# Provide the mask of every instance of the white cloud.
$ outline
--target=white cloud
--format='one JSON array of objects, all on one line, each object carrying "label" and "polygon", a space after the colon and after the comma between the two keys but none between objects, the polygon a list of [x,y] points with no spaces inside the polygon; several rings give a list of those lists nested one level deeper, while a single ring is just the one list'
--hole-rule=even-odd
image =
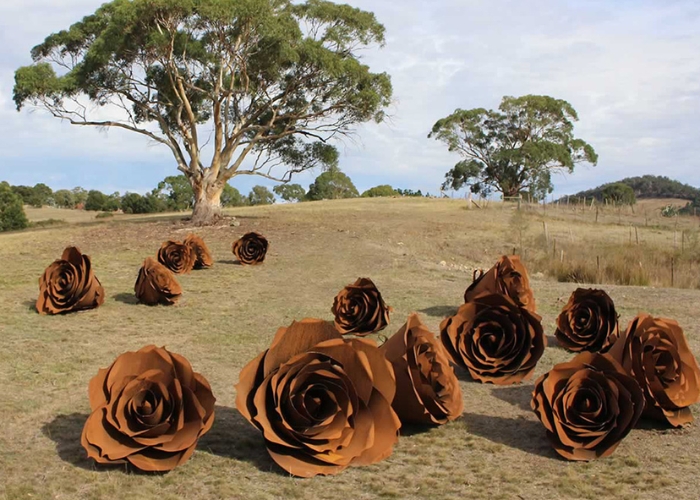
[{"label": "white cloud", "polygon": [[[341,165],[361,189],[380,183],[436,191],[445,173],[459,158],[427,135],[434,122],[459,107],[496,107],[503,95],[546,94],[570,101],[580,114],[575,133],[590,142],[601,156],[597,168],[579,168],[573,176],[555,179],[557,193],[570,192],[624,176],[657,173],[694,183],[700,160],[700,54],[699,9],[693,1],[675,1],[531,0],[526,2],[510,0],[487,1],[463,0],[384,2],[352,0],[348,3],[374,12],[387,29],[386,48],[362,52],[363,58],[375,71],[387,71],[393,78],[395,97],[390,120],[381,125],[369,124],[358,127],[357,140],[341,143]],[[0,177],[20,178],[23,173],[10,170],[17,158],[37,166],[36,176],[57,174],[39,165],[41,159],[61,165],[61,175],[71,177],[71,159],[100,159],[98,168],[111,183],[125,188],[155,184],[165,172],[175,173],[167,148],[150,146],[144,138],[113,130],[106,136],[91,129],[77,129],[40,114],[15,113],[11,99],[12,75],[17,66],[29,63],[29,49],[50,32],[67,27],[100,5],[101,0],[35,0],[0,4],[0,18],[5,19],[0,41],[9,50],[0,65]],[[140,163],[140,178],[133,180],[124,175],[113,178],[113,170],[125,162]]]}]

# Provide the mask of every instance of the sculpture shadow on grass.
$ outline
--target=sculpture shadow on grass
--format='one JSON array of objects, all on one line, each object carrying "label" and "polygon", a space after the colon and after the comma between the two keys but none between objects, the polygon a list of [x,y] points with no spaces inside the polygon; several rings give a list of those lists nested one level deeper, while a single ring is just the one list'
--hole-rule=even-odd
[{"label": "sculpture shadow on grass", "polygon": [[530,412],[533,410],[531,408],[532,392],[534,388],[532,385],[517,384],[519,385],[503,386],[495,386],[490,393],[496,398],[513,405],[525,411]]},{"label": "sculpture shadow on grass", "polygon": [[199,439],[198,450],[223,457],[250,463],[262,472],[270,472],[287,476],[288,474],[275,463],[268,454],[262,433],[249,423],[236,409],[223,406],[215,405],[215,420],[209,432]]},{"label": "sculpture shadow on grass", "polygon": [[242,266],[242,265],[239,260],[228,259],[230,260],[222,260],[216,262],[218,263],[226,265]]},{"label": "sculpture shadow on grass", "polygon": [[525,452],[547,458],[555,459],[560,457],[552,448],[546,436],[544,427],[535,419],[522,416],[514,418],[468,413],[464,413],[461,418],[469,433],[510,448],[518,449]]},{"label": "sculpture shadow on grass", "polygon": [[160,474],[162,473],[143,472],[124,464],[99,464],[88,458],[86,450],[81,446],[81,436],[83,427],[89,415],[82,413],[57,415],[52,421],[43,425],[41,429],[43,435],[54,441],[57,453],[60,459],[76,467],[92,471],[122,470],[126,472],[141,474]]},{"label": "sculpture shadow on grass", "polygon": [[126,304],[131,305],[136,305],[140,303],[133,292],[129,293],[124,293],[120,293],[113,296],[113,300]]},{"label": "sculpture shadow on grass", "polygon": [[566,350],[559,342],[555,335],[545,335],[547,342],[547,347],[550,348],[555,348],[559,349]]},{"label": "sculpture shadow on grass", "polygon": [[[242,417],[237,410],[217,405],[215,409],[215,420],[209,432],[199,439],[197,446],[197,452],[205,452],[224,457],[251,463],[261,471],[287,475],[269,456],[261,433]],[[86,470],[122,470],[130,473],[152,475],[166,474],[161,472],[144,472],[125,464],[106,465],[97,463],[87,457],[87,453],[81,444],[82,429],[89,415],[84,413],[71,413],[57,416],[51,421],[41,427],[42,434],[55,442],[57,455],[65,462]]]},{"label": "sculpture shadow on grass", "polygon": [[451,305],[444,305],[440,306],[432,306],[418,311],[431,317],[436,317],[445,318],[453,315],[457,313],[458,307]]}]

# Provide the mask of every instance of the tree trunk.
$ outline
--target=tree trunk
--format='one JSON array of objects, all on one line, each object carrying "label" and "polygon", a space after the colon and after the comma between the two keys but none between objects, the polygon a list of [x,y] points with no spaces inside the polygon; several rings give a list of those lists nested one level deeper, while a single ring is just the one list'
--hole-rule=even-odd
[{"label": "tree trunk", "polygon": [[221,219],[222,215],[220,200],[224,185],[218,182],[208,183],[206,178],[198,182],[192,180],[192,185],[195,196],[195,202],[191,220],[194,225],[201,226],[214,224]]}]

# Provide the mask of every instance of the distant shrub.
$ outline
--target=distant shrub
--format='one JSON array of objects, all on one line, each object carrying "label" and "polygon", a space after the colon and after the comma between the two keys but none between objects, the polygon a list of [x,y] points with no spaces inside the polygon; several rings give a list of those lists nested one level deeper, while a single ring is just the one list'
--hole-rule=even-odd
[{"label": "distant shrub", "polygon": [[54,219],[49,219],[37,221],[30,223],[30,227],[39,227],[41,228],[54,226],[65,225],[69,223],[63,219]]},{"label": "distant shrub", "polygon": [[97,219],[102,219],[114,217],[114,213],[112,212],[100,212],[94,217]]},{"label": "distant shrub", "polygon": [[23,201],[22,197],[15,193],[7,182],[2,182],[0,185],[0,232],[23,229],[28,227],[29,223],[23,208]]},{"label": "distant shrub", "polygon": [[389,185],[378,185],[367,190],[362,193],[361,197],[390,197],[398,195],[397,191],[393,187]]},{"label": "distant shrub", "polygon": [[661,215],[664,217],[673,217],[678,215],[680,211],[681,210],[677,207],[673,205],[665,205],[661,210]]}]

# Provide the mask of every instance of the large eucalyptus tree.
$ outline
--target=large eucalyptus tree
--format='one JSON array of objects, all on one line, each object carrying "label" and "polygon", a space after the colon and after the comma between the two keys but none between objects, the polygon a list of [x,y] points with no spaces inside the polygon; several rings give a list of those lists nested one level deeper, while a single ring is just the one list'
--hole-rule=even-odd
[{"label": "large eucalyptus tree", "polygon": [[[339,153],[328,141],[335,136],[351,133],[354,124],[371,120],[381,121],[392,94],[390,79],[386,73],[374,73],[359,60],[359,50],[384,42],[384,29],[372,13],[322,0],[295,2],[288,0],[113,0],[65,30],[51,35],[31,51],[34,64],[16,70],[14,96],[18,110],[28,104],[45,108],[56,117],[81,126],[115,127],[138,133],[170,149],[181,172],[188,178],[196,195],[192,221],[203,225],[214,221],[220,213],[220,196],[227,181],[237,175],[258,175],[286,183],[294,174],[318,165],[335,166]],[[108,107],[118,118],[104,119],[95,107]]]},{"label": "large eucalyptus tree", "polygon": [[574,123],[579,118],[572,105],[566,101],[548,96],[528,95],[520,97],[504,97],[497,111],[480,108],[466,110],[458,109],[448,116],[437,121],[428,136],[444,142],[450,151],[458,152],[464,159],[456,164],[446,175],[443,189],[459,189],[465,185],[469,185],[472,192],[487,194],[493,191],[501,192],[504,197],[514,197],[527,192],[540,199],[553,190],[551,176],[553,172],[573,172],[575,165],[582,162],[597,163],[598,156],[592,146],[573,134]]}]

